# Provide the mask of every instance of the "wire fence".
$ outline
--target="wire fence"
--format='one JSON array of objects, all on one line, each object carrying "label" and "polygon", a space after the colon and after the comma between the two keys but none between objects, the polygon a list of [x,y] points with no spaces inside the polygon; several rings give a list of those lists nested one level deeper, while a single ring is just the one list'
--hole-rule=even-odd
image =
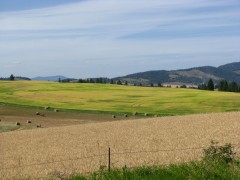
[{"label": "wire fence", "polygon": [[[17,165],[9,167],[0,168],[0,170],[6,170],[20,168],[28,167],[39,166],[50,164],[59,163],[70,161],[75,161],[87,159],[90,159],[98,157],[107,157],[108,161],[108,169],[110,172],[111,164],[111,156],[117,155],[132,154],[150,153],[167,152],[181,151],[196,150],[202,150],[208,148],[208,147],[201,146],[201,147],[182,148],[168,149],[164,149],[148,150],[132,151],[130,150],[122,152],[111,152],[110,146],[108,149],[108,152],[103,154],[87,156],[83,157],[78,157],[66,159],[50,161],[38,163],[23,164],[19,158],[18,161]],[[235,148],[240,148],[240,144],[230,144]],[[5,158],[5,160],[15,160],[16,162],[16,159],[9,159]],[[63,155],[57,155],[59,156],[54,156],[56,157],[65,156]]]}]

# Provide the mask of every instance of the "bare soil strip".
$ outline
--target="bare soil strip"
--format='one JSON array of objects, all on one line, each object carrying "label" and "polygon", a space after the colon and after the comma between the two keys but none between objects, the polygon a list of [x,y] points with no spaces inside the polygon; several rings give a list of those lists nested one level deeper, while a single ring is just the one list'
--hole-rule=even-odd
[{"label": "bare soil strip", "polygon": [[[18,107],[14,107],[6,105],[0,104],[0,133],[3,132],[14,130],[32,129],[37,128],[37,125],[41,125],[41,128],[45,128],[62,126],[75,125],[98,122],[115,121],[140,118],[138,117],[124,117],[124,114],[120,115],[116,115],[114,119],[112,116],[114,115],[106,114],[92,114],[73,112],[64,112],[60,111],[55,113],[54,110],[45,110],[44,107],[39,109]],[[16,122],[20,122],[20,126],[16,126]],[[37,111],[40,115],[36,115]],[[29,120],[32,123],[28,123]]]}]

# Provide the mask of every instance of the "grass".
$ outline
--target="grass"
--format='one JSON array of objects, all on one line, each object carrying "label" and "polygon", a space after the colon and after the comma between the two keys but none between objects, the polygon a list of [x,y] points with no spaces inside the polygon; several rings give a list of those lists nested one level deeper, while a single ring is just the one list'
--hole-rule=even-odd
[{"label": "grass", "polygon": [[240,93],[216,92],[195,90],[191,89],[158,88],[125,86],[102,84],[89,84],[67,83],[41,82],[33,81],[0,81],[0,102],[19,106],[34,107],[41,107],[48,106],[68,111],[76,111],[90,113],[131,113],[136,111],[142,114],[146,113],[166,116],[167,115],[179,115],[199,113],[218,112],[235,111],[240,109]]},{"label": "grass", "polygon": [[223,179],[240,180],[240,163],[234,163],[230,165],[223,163],[212,164],[208,164],[202,161],[196,162],[185,163],[177,165],[163,166],[141,167],[136,168],[132,169],[125,167],[121,169],[115,169],[110,172],[104,171],[106,170],[101,170],[86,176],[76,175],[67,179],[70,180],[114,180],[140,180],[138,179],[145,180],[160,180],[158,179],[167,180],[174,180],[172,179],[182,180],[189,179],[194,180],[217,179]]},{"label": "grass", "polygon": [[15,125],[17,124],[11,123],[0,122],[0,133],[3,132],[13,131],[20,128],[18,127],[20,126]]}]

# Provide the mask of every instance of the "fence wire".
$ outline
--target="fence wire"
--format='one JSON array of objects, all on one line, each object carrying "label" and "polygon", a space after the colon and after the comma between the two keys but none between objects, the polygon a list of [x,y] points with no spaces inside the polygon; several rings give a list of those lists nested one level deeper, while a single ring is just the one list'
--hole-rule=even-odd
[{"label": "fence wire", "polygon": [[[88,156],[84,157],[79,157],[66,159],[53,161],[44,162],[40,163],[24,164],[19,163],[18,165],[10,167],[0,168],[0,170],[5,170],[9,169],[22,168],[32,166],[39,166],[49,164],[59,163],[69,161],[74,161],[86,159],[90,159],[98,157],[104,157],[104,156],[108,157],[108,153],[104,153],[104,154]],[[209,147],[205,147],[201,146],[201,147],[181,148],[171,149],[164,149],[150,150],[142,151],[144,150],[138,151],[130,151],[130,150],[122,152],[115,152],[111,153],[111,157],[113,155],[133,154],[149,153],[166,152],[180,151],[195,150],[202,150],[207,148]],[[240,147],[240,144],[230,144],[234,146],[234,148],[239,147]],[[63,155],[58,155],[60,156],[56,156],[54,157],[59,157]],[[11,160],[13,160],[12,158]]]}]

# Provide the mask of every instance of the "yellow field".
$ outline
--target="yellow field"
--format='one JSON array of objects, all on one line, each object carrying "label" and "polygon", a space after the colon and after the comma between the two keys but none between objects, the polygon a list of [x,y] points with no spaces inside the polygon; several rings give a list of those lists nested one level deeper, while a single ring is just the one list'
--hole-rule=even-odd
[{"label": "yellow field", "polygon": [[[0,133],[0,179],[16,179],[29,177],[33,178],[40,177],[53,177],[66,176],[72,173],[80,172],[85,173],[91,171],[97,170],[102,166],[107,166],[107,151],[109,146],[112,152],[111,161],[113,167],[121,167],[125,165],[132,167],[144,165],[176,163],[200,158],[202,151],[201,147],[207,147],[211,140],[218,140],[220,144],[231,143],[236,144],[240,143],[240,112],[230,112],[228,113],[221,113],[183,116],[167,117],[126,121],[97,123],[71,126],[18,131],[12,132]],[[239,145],[235,149],[239,152]]]}]

